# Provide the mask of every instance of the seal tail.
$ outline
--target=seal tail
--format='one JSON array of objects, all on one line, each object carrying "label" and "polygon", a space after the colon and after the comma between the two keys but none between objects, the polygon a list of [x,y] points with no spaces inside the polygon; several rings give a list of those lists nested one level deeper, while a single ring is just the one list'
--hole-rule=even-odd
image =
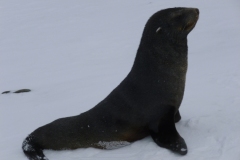
[{"label": "seal tail", "polygon": [[33,136],[29,135],[23,142],[22,147],[24,153],[28,158],[30,160],[48,160],[44,154],[43,155],[43,150],[35,144]]}]

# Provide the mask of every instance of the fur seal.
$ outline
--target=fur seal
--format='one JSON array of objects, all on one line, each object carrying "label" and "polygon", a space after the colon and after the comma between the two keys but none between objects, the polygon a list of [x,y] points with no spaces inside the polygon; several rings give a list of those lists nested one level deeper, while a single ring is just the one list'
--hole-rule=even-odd
[{"label": "fur seal", "polygon": [[22,148],[26,156],[31,160],[45,160],[47,159],[43,153],[43,149],[51,149],[56,150],[71,149],[91,147],[106,149],[113,149],[127,145],[132,142],[144,138],[150,134],[156,144],[184,156],[187,152],[187,147],[184,139],[180,136],[175,127],[175,123],[181,119],[179,109],[184,93],[186,72],[187,70],[187,56],[188,52],[187,41],[187,34],[194,28],[199,16],[199,10],[195,8],[169,8],[158,12],[151,16],[146,24],[132,69],[124,80],[104,99],[93,108],[88,111],[76,116],[61,118],[56,120],[37,129],[33,132],[23,141]]}]

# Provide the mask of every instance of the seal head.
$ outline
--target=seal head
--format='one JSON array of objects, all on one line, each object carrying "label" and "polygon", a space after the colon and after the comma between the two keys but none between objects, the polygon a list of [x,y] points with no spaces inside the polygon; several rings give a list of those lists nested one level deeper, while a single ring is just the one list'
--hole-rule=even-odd
[{"label": "seal head", "polygon": [[[181,40],[186,39],[187,36],[191,31],[194,28],[199,16],[199,10],[196,8],[169,8],[155,13],[148,21],[145,27],[141,42],[146,43],[146,41],[153,43],[151,42],[157,41],[157,39],[171,40],[175,43],[177,42],[181,42]],[[162,36],[156,36],[160,34]]]}]

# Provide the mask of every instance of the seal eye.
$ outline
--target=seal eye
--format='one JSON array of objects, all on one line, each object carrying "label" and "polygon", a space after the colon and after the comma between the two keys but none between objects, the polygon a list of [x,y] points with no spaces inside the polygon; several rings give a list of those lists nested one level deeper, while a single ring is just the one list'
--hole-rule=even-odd
[{"label": "seal eye", "polygon": [[161,29],[161,27],[159,27],[158,29],[157,27],[156,33],[158,33]]},{"label": "seal eye", "polygon": [[184,26],[181,26],[179,27],[178,28],[179,31],[184,31],[185,26],[184,28]]}]

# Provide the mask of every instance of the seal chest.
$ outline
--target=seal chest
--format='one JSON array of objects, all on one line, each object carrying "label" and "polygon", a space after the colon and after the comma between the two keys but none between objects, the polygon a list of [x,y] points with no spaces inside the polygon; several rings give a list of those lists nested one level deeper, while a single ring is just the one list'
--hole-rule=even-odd
[{"label": "seal chest", "polygon": [[88,111],[79,115],[75,116],[58,119],[35,130],[24,140],[22,148],[26,156],[31,160],[40,160],[47,159],[41,150],[46,149],[50,149],[59,150],[68,148],[69,149],[92,147],[104,149],[114,149],[128,145],[132,142],[143,138],[150,135],[154,141],[158,146],[166,148],[176,153],[183,155],[187,154],[187,146],[184,140],[177,131],[175,125],[181,118],[179,108],[183,98],[185,85],[185,80],[187,68],[187,56],[188,52],[187,43],[187,36],[197,23],[199,13],[198,9],[192,8],[169,8],[158,12],[151,16],[145,26],[135,60],[132,69],[123,81],[104,99],[94,107]]}]

